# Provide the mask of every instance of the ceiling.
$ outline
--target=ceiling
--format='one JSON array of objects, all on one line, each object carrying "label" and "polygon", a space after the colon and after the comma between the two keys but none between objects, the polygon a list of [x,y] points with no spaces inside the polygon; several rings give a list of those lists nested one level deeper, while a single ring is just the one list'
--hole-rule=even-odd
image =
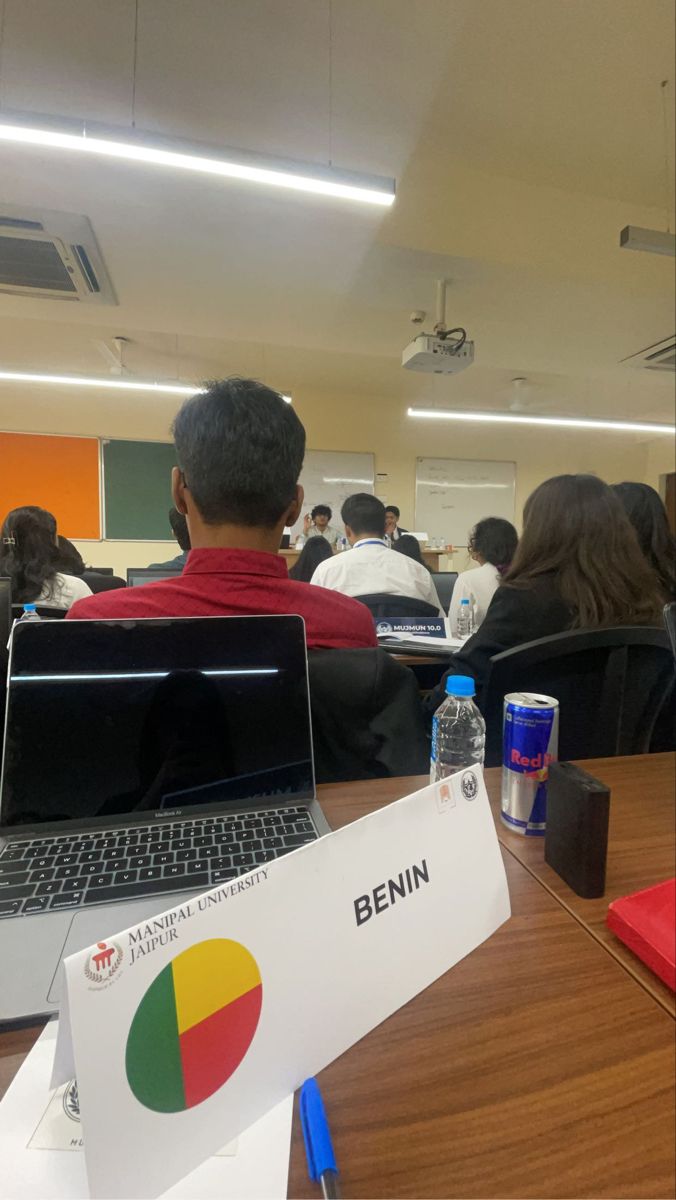
[{"label": "ceiling", "polygon": [[[660,79],[674,79],[674,9],[668,0],[332,0],[138,0],[115,0],[1,0],[0,105],[3,109],[75,116],[197,140],[397,177],[398,199],[389,211],[145,167],[0,144],[0,202],[87,214],[94,229],[120,303],[114,309],[0,295],[0,364],[18,369],[103,374],[109,369],[98,345],[121,333],[131,339],[126,361],[131,371],[154,378],[194,380],[230,372],[251,373],[291,392],[390,396],[394,405],[417,399],[501,409],[511,403],[510,379],[523,374],[531,381],[526,404],[535,411],[672,419],[674,386],[669,378],[627,368],[620,360],[674,332],[673,259],[618,250],[619,229],[629,223],[665,229],[673,203],[673,149],[665,172]],[[449,316],[476,340],[476,366],[451,380],[412,374],[399,367],[401,349],[415,332],[408,319],[411,309],[433,310],[436,278],[449,276]]]}]

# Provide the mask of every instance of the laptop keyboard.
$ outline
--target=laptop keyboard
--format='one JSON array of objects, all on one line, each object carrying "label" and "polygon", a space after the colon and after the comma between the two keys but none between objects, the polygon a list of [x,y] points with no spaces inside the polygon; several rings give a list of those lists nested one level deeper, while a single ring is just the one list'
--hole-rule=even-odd
[{"label": "laptop keyboard", "polygon": [[216,816],[158,824],[9,842],[0,853],[0,918],[26,915],[190,889],[207,890],[318,838],[307,807],[285,807],[225,818]]}]

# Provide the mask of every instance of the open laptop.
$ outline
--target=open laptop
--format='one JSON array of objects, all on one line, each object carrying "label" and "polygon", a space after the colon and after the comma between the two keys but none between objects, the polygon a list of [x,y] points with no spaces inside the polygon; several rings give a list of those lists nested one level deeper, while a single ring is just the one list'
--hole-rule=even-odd
[{"label": "open laptop", "polygon": [[182,574],[182,567],[174,568],[165,567],[156,569],[148,568],[127,568],[127,587],[141,586],[150,583],[160,581],[178,576]]},{"label": "open laptop", "polygon": [[62,957],[181,902],[192,890],[205,891],[317,838],[329,829],[315,796],[304,622],[298,616],[273,616],[26,623],[15,628],[11,643],[0,810],[0,1020],[47,1014],[59,1008]]}]

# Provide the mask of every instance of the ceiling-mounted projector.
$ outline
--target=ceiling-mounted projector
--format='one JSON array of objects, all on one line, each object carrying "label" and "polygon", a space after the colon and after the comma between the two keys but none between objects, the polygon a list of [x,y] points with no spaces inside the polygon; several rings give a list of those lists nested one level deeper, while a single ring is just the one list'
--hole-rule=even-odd
[{"label": "ceiling-mounted projector", "polygon": [[472,364],[474,359],[474,343],[465,339],[460,342],[453,336],[447,339],[436,335],[421,334],[406,347],[402,355],[402,366],[411,370],[443,374],[453,374],[463,370]]},{"label": "ceiling-mounted projector", "polygon": [[[472,364],[474,360],[474,342],[467,339],[466,329],[461,328],[447,329],[445,319],[446,280],[442,279],[437,282],[437,320],[432,334],[420,333],[404,350],[402,356],[402,366],[407,369],[424,373],[453,374],[460,372]],[[416,311],[411,318],[417,325],[424,317],[424,313]]]}]

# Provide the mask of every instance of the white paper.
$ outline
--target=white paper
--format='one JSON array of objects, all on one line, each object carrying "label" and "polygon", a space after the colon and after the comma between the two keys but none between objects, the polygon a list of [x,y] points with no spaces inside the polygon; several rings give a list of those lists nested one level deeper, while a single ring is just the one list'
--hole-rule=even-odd
[{"label": "white paper", "polygon": [[[417,994],[492,934],[509,916],[509,896],[496,833],[480,769],[471,768],[401,800],[323,838],[65,960],[66,981],[90,1190],[93,1197],[154,1197],[198,1165]],[[242,1053],[232,1028],[234,997],[245,1003],[248,1025]],[[150,985],[165,1007],[148,1015]],[[195,1088],[200,1102],[186,1101],[182,1089]],[[200,1059],[190,1058],[195,1034],[202,1048]],[[216,1075],[219,1080],[205,1092],[202,1079]],[[169,1111],[157,1111],[170,1097]],[[240,976],[240,959],[249,964]]]},{"label": "white paper", "polygon": [[[48,1087],[58,1023],[50,1022],[30,1052],[0,1104],[0,1195],[11,1200],[85,1200],[89,1196],[77,1103],[73,1104],[73,1082],[69,1081],[54,1092]],[[259,1121],[163,1194],[172,1200],[282,1200],[287,1193],[293,1097],[289,1096]]]}]

